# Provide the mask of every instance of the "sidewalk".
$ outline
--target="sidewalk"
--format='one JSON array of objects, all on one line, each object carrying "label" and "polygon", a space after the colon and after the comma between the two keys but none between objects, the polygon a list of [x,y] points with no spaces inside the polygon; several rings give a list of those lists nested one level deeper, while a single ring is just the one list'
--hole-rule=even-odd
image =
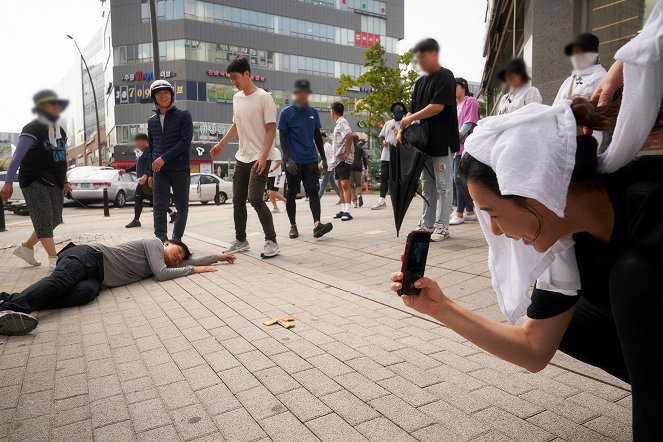
[{"label": "sidewalk", "polygon": [[[315,241],[309,231],[310,214],[303,200],[298,201],[301,237],[295,241],[284,238],[288,224],[285,213],[275,215],[282,255],[266,261],[256,257],[262,242],[256,218],[249,206],[249,236],[253,249],[231,266],[220,266],[218,272],[160,283],[150,280],[102,292],[97,301],[80,308],[39,313],[40,325],[29,337],[0,337],[0,440],[149,441],[287,441],[443,441],[472,440],[493,441],[630,440],[630,393],[627,385],[560,354],[543,372],[533,375],[488,355],[443,326],[412,314],[387,288],[388,274],[399,268],[398,259],[408,228],[415,225],[421,202],[414,201],[400,238],[395,238],[391,210],[369,211],[376,197],[367,197],[365,207],[354,211],[355,221],[335,222],[330,236]],[[452,229],[452,240],[432,245],[427,274],[437,279],[448,294],[465,306],[502,321],[486,269],[486,247],[476,222]],[[126,230],[123,226],[131,219],[131,206],[103,219],[97,210],[66,209],[65,222],[56,235],[82,243],[94,241],[119,242],[151,234],[150,212],[144,214],[143,229]],[[214,207],[191,206],[186,241],[196,253],[213,252],[233,238],[231,206]],[[7,249],[0,250],[0,290],[19,290],[47,273],[44,268],[28,268]],[[11,216],[8,232],[0,233],[0,244],[11,244],[29,233],[29,221]],[[296,328],[264,327],[264,319],[294,315]],[[334,214],[336,197],[328,195],[323,198],[323,215]]]}]

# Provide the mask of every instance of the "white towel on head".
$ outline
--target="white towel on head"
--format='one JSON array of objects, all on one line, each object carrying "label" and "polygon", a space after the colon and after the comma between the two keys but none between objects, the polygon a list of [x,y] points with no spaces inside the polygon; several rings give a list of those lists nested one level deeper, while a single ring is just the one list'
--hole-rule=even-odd
[{"label": "white towel on head", "polygon": [[663,95],[663,0],[658,0],[642,32],[617,51],[615,58],[624,62],[624,86],[621,106],[612,140],[607,150],[599,156],[598,171],[605,173],[614,172],[633,160],[645,144],[656,120]]},{"label": "white towel on head", "polygon": [[[551,107],[536,103],[528,105],[510,114],[483,119],[465,143],[465,153],[495,170],[501,194],[522,196],[537,200],[559,217],[563,219],[571,176],[575,165],[576,141],[576,124],[568,101],[563,101]],[[503,235],[497,236],[492,233],[489,215],[479,209],[479,221],[489,247],[489,267],[501,310],[510,322],[515,323],[525,312],[530,303],[528,288],[539,279],[541,288],[570,295],[576,295],[581,286],[571,236],[562,238],[543,254],[519,241],[512,240]]]}]

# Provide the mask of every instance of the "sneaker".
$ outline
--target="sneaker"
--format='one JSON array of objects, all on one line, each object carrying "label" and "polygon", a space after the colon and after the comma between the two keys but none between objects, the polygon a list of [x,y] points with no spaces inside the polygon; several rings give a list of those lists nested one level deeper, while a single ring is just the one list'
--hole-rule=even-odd
[{"label": "sneaker", "polygon": [[378,210],[386,208],[387,206],[386,202],[382,201],[384,202],[379,202],[374,206],[370,209],[373,210]]},{"label": "sneaker", "polygon": [[33,316],[25,313],[10,311],[12,310],[2,310],[0,313],[0,335],[24,335],[28,334],[38,326],[38,320]]},{"label": "sneaker", "polygon": [[280,213],[280,209],[277,207],[273,207],[275,208],[272,208],[271,212],[274,213]]},{"label": "sneaker", "polygon": [[353,201],[353,208],[358,208],[358,204],[357,201]]},{"label": "sneaker", "polygon": [[296,226],[291,226],[289,233],[289,237],[290,239],[294,239],[298,237],[299,235],[298,230]]},{"label": "sneaker", "polygon": [[261,254],[262,259],[263,258],[270,258],[275,256],[279,254],[279,247],[276,241],[267,240],[265,243],[263,251]]},{"label": "sneaker", "polygon": [[449,224],[452,225],[459,225],[464,223],[465,221],[464,217],[459,217],[455,215],[453,215],[450,219]]},{"label": "sneaker", "polygon": [[319,223],[318,225],[314,227],[313,232],[314,239],[315,238],[319,238],[328,233],[333,229],[333,224],[331,223]]},{"label": "sneaker", "polygon": [[346,212],[342,214],[341,220],[344,221],[348,221],[353,219],[353,218],[350,213]]},{"label": "sneaker", "polygon": [[425,231],[430,232],[432,233],[435,229],[430,227],[424,226],[421,220],[417,226],[416,230],[421,230]]},{"label": "sneaker", "polygon": [[170,214],[170,222],[168,223],[172,223],[171,224],[175,222],[177,218],[177,212],[172,212],[174,213]]},{"label": "sneaker", "polygon": [[341,211],[339,212],[335,215],[334,216],[333,218],[335,219],[339,219],[343,217],[344,213],[344,212]]},{"label": "sneaker", "polygon": [[224,249],[224,253],[237,253],[249,250],[250,248],[249,243],[247,240],[243,241],[235,240],[231,242],[229,247],[225,250]]},{"label": "sneaker", "polygon": [[49,269],[50,271],[54,271],[56,267],[58,258],[57,256],[53,257],[49,257]]},{"label": "sneaker", "polygon": [[125,226],[126,228],[130,228],[141,227],[141,225],[140,221],[136,220],[134,220]]},{"label": "sneaker", "polygon": [[358,197],[358,206],[361,207],[362,207],[364,203],[363,200],[362,196],[360,194]]},{"label": "sneaker", "polygon": [[443,226],[438,226],[436,227],[435,227],[431,236],[431,241],[436,242],[442,241],[447,239],[451,237],[447,228]]},{"label": "sneaker", "polygon": [[33,266],[39,266],[42,264],[36,260],[34,254],[34,250],[24,246],[23,244],[20,244],[14,249],[13,254],[23,260],[27,263]]},{"label": "sneaker", "polygon": [[466,214],[464,217],[465,221],[477,221],[477,219],[478,219],[476,214],[472,214],[470,215]]}]

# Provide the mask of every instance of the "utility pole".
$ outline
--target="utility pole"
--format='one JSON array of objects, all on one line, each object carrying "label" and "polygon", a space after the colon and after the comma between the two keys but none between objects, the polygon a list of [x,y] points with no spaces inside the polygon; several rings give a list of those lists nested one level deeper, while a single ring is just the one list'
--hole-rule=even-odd
[{"label": "utility pole", "polygon": [[154,80],[160,79],[159,54],[159,44],[157,28],[156,0],[149,0],[150,20],[151,29],[152,49]]},{"label": "utility pole", "polygon": [[82,56],[81,58],[80,64],[81,76],[82,99],[83,103],[83,149],[84,165],[88,167],[87,146],[87,133],[85,105],[85,99],[84,95],[85,95],[84,83],[83,70],[84,66]]},{"label": "utility pole", "polygon": [[98,153],[98,165],[101,166],[103,165],[102,160],[103,160],[101,140],[100,124],[96,93],[93,80],[87,63],[75,39],[70,35],[66,36],[73,41],[79,53],[84,65],[87,72],[91,87],[93,95],[94,104],[96,120],[97,137]]}]

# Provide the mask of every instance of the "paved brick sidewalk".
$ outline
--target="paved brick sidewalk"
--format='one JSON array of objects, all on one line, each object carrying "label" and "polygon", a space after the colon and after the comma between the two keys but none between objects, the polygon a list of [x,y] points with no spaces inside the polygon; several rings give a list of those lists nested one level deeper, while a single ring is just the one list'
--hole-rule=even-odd
[{"label": "paved brick sidewalk", "polygon": [[[630,440],[630,394],[622,383],[561,355],[540,374],[530,374],[484,353],[443,326],[411,314],[386,289],[386,275],[393,271],[404,239],[395,239],[388,211],[372,212],[362,208],[351,223],[337,223],[330,237],[316,242],[307,234],[295,241],[281,240],[282,257],[264,261],[245,253],[234,266],[219,266],[219,272],[159,283],[152,280],[104,291],[95,302],[79,308],[39,313],[40,325],[33,335],[0,339],[0,440],[198,441],[311,440],[373,441],[538,440]],[[450,296],[469,307],[499,318],[486,274],[484,246],[477,225],[465,225],[453,230],[454,239],[433,246],[429,274],[439,279]],[[122,227],[130,210],[114,211],[111,220],[67,208],[66,222],[57,234],[83,243],[100,239],[115,243],[138,235],[149,236],[151,227],[129,231]],[[199,253],[212,251],[232,237],[230,207],[191,207],[188,244]],[[6,250],[0,250],[1,290],[20,289],[46,273],[45,269],[26,268]],[[263,319],[293,314],[297,325],[291,330],[262,326]],[[29,232],[25,222],[0,235],[0,243],[10,243]],[[255,249],[261,237],[255,224],[248,225]],[[276,214],[278,232],[287,232],[285,215]],[[310,216],[300,201],[301,225]],[[325,213],[333,212],[332,198],[326,196]],[[100,236],[75,233],[93,231],[105,232]],[[408,222],[415,224],[416,203]]]}]

